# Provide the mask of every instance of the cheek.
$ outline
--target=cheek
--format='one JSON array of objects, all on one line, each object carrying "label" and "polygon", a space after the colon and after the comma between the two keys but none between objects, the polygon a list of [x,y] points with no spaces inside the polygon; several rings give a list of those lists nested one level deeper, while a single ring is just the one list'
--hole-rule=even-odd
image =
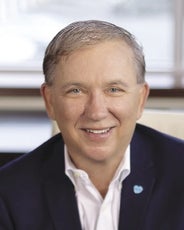
[{"label": "cheek", "polygon": [[119,120],[122,122],[130,120],[136,120],[138,111],[138,100],[133,97],[125,97],[120,101],[113,102],[110,104],[114,105],[111,110],[118,119]]},{"label": "cheek", "polygon": [[81,115],[83,111],[83,106],[80,104],[76,103],[72,103],[64,99],[58,101],[55,105],[56,121],[57,119],[58,123],[63,123],[64,126],[66,124],[63,122],[72,122],[70,123],[77,121],[77,120]]},{"label": "cheek", "polygon": [[128,97],[125,97],[120,100],[119,101],[117,100],[113,102],[111,102],[111,103],[115,109],[116,110],[120,112],[120,113],[129,114],[130,112],[134,107],[134,101],[133,103],[132,98]]}]

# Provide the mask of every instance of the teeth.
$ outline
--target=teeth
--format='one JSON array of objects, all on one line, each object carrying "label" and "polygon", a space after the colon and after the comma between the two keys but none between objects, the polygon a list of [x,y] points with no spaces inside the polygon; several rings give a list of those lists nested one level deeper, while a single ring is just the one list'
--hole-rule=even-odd
[{"label": "teeth", "polygon": [[108,132],[110,129],[111,128],[106,128],[108,129],[98,130],[87,129],[87,132],[96,134],[100,134]]}]

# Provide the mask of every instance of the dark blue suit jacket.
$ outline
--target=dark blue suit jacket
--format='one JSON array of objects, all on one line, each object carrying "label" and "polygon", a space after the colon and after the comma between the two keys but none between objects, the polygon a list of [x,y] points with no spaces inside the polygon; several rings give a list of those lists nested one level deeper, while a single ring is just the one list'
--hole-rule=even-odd
[{"label": "dark blue suit jacket", "polygon": [[[42,145],[31,153],[27,154],[14,162],[0,170],[0,230],[81,230],[81,229],[74,188],[69,179],[65,176],[64,169],[64,145],[60,133]],[[120,213],[119,230],[184,230],[184,141],[178,140],[141,125],[137,125],[131,144],[131,173],[123,183]],[[144,190],[136,194],[134,190],[135,185]]]}]

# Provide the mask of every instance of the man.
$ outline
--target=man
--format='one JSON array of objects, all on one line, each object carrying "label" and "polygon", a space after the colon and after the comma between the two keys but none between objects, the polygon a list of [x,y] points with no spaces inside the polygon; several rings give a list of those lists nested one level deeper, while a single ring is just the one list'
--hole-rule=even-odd
[{"label": "man", "polygon": [[132,35],[124,29],[109,23],[100,21],[84,21],[74,23],[61,30],[53,39],[46,50],[43,66],[45,81],[41,88],[47,111],[50,118],[56,121],[61,132],[33,151],[2,169],[0,173],[0,230],[7,230],[119,230],[184,230],[184,141],[166,135],[144,126],[136,125],[136,121],[140,118],[150,89],[144,79],[145,69],[144,56],[141,48]]}]

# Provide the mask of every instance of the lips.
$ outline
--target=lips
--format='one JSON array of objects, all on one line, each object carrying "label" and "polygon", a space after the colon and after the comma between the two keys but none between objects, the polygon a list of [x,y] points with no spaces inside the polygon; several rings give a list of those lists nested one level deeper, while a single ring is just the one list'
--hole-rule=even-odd
[{"label": "lips", "polygon": [[85,130],[89,133],[98,134],[103,134],[109,132],[110,128],[105,128],[107,129],[87,129]]},{"label": "lips", "polygon": [[102,128],[98,128],[94,127],[96,128],[84,128],[82,129],[84,133],[84,135],[86,139],[86,141],[91,141],[97,143],[104,143],[104,141],[108,141],[111,136],[112,132],[112,129],[115,127]]}]

